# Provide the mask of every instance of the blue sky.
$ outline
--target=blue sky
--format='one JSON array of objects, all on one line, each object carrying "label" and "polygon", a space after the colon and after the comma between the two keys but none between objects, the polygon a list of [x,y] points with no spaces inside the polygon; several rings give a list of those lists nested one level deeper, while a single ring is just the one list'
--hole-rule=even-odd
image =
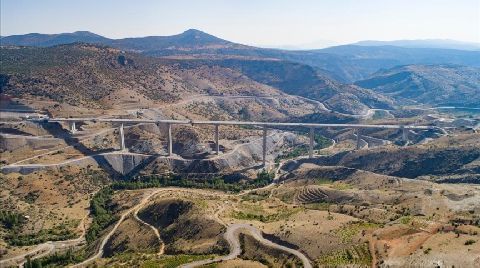
[{"label": "blue sky", "polygon": [[337,43],[347,43],[364,40],[426,39],[430,38],[451,39],[480,43],[480,0],[289,0],[173,0],[35,0],[1,0],[1,35],[21,34],[34,32],[47,33],[72,32],[78,30],[88,30],[112,38],[176,34],[190,28],[196,28],[228,40],[246,44],[273,46],[295,45],[326,42]]}]

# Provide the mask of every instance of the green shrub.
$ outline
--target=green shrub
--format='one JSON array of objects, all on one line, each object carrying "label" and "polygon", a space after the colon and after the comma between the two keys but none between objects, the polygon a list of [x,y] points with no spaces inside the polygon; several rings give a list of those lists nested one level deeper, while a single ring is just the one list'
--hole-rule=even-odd
[{"label": "green shrub", "polygon": [[[275,162],[279,164],[280,160],[297,158],[298,157],[303,155],[307,155],[309,151],[309,145],[303,144],[295,147],[291,150],[282,154],[282,155],[276,157]],[[332,141],[329,139],[321,135],[317,134],[315,134],[314,138],[315,144],[313,149],[318,150],[325,148],[326,148],[332,145]]]},{"label": "green shrub", "polygon": [[463,244],[467,245],[471,245],[477,242],[475,241],[477,240],[470,239],[464,242],[466,243]]},{"label": "green shrub", "polygon": [[30,203],[28,204],[33,204],[40,195],[40,193],[37,189],[36,191],[29,192],[24,198],[25,202]]},{"label": "green shrub", "polygon": [[250,213],[241,211],[237,212],[234,212],[232,215],[233,218],[244,220],[254,220],[266,223],[271,222],[273,222],[286,219],[290,217],[292,215],[300,211],[302,209],[289,209],[287,210],[283,210],[277,213],[270,214],[258,213]]},{"label": "green shrub", "polygon": [[52,255],[47,256],[34,260],[35,261],[41,264],[40,268],[41,267],[65,267],[69,265],[69,264],[78,263],[84,260],[85,259],[81,254],[75,253],[72,249],[68,249],[65,253],[57,253],[57,252]]},{"label": "green shrub", "polygon": [[24,224],[25,220],[24,216],[18,213],[11,211],[0,211],[0,223],[6,228],[11,230],[16,229],[20,227]]},{"label": "green shrub", "polygon": [[10,245],[19,246],[25,246],[34,245],[42,243],[49,241],[60,241],[75,238],[75,233],[70,230],[67,226],[62,224],[60,226],[49,229],[45,229],[41,230],[37,233],[31,234],[20,234],[16,232],[12,232],[5,237],[5,239]]},{"label": "green shrub", "polygon": [[114,192],[111,187],[106,187],[96,193],[90,202],[90,212],[93,218],[93,221],[86,234],[87,243],[90,243],[97,239],[98,234],[107,227],[118,219],[114,216],[109,206],[112,196]]},{"label": "green shrub", "polygon": [[263,171],[258,173],[257,178],[253,180],[239,181],[232,182],[221,176],[210,178],[189,178],[178,175],[150,175],[133,178],[132,180],[116,181],[111,184],[111,188],[115,190],[123,190],[127,189],[132,190],[136,189],[153,188],[171,186],[190,188],[201,188],[214,189],[232,192],[238,192],[242,190],[262,187],[268,185],[272,181],[274,174]]},{"label": "green shrub", "polygon": [[326,266],[327,267],[343,267],[347,266],[360,267],[366,267],[370,265],[372,260],[372,257],[369,251],[367,243],[360,245],[356,245],[349,248],[343,249],[336,251],[331,252],[328,254],[321,256],[317,261],[320,267]]}]

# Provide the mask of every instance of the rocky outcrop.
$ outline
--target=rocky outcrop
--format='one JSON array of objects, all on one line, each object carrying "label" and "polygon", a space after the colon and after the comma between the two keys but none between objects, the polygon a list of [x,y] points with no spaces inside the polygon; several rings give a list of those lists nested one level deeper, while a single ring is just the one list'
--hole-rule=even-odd
[{"label": "rocky outcrop", "polygon": [[[173,172],[178,173],[229,173],[258,165],[262,162],[262,138],[254,138],[248,142],[238,145],[231,151],[216,157],[205,159],[185,159],[177,158],[159,157],[145,168],[146,172],[159,173]],[[294,137],[295,135],[291,133],[279,133],[277,132],[267,137],[267,160],[273,160],[278,149]]]},{"label": "rocky outcrop", "polygon": [[125,154],[117,153],[115,154],[106,154],[93,157],[98,161],[100,157],[108,162],[108,163],[114,170],[123,175],[130,173],[133,170],[149,157],[148,155],[134,154]]}]

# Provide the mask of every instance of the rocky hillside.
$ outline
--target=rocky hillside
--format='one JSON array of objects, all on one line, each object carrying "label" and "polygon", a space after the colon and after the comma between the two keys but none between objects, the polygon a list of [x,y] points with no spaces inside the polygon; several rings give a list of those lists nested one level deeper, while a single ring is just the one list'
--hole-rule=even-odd
[{"label": "rocky hillside", "polygon": [[[479,183],[478,176],[480,169],[480,144],[479,133],[474,134],[468,134],[449,137],[443,137],[426,144],[404,147],[382,147],[366,150],[361,150],[350,152],[344,152],[329,156],[323,157],[313,160],[314,163],[323,166],[341,166],[374,172],[376,173],[412,179],[419,178],[429,179],[448,182],[462,182]],[[300,163],[292,163],[289,169],[296,168]]]},{"label": "rocky hillside", "polygon": [[337,46],[315,51],[317,53],[325,53],[340,58],[340,61],[327,61],[323,62],[319,65],[313,65],[326,70],[334,75],[341,81],[353,82],[357,80],[366,79],[374,73],[383,69],[387,69],[402,65],[448,64],[463,65],[467,66],[480,67],[480,51],[468,51],[448,49],[432,48],[409,48],[393,46],[367,46],[346,45],[342,46]]},{"label": "rocky hillside", "polygon": [[24,96],[28,95],[42,97],[59,102],[64,102],[78,106],[89,106],[110,105],[124,101],[145,105],[154,102],[166,103],[179,100],[185,97],[200,94],[208,94],[209,90],[221,94],[278,95],[282,93],[271,87],[257,83],[243,76],[239,73],[223,68],[198,66],[188,71],[180,70],[177,62],[146,57],[136,53],[124,53],[117,49],[95,45],[85,44],[74,44],[43,48],[23,47],[9,47],[0,49],[1,61],[2,92],[16,96]]},{"label": "rocky hillside", "polygon": [[359,114],[366,113],[369,108],[392,108],[394,102],[389,98],[381,95],[370,90],[361,88],[357,86],[343,84],[335,81],[319,73],[311,66],[292,62],[277,60],[245,59],[225,59],[223,60],[207,60],[190,62],[182,67],[187,68],[193,64],[212,66],[219,66],[235,70],[240,72],[256,82],[271,86],[291,95],[296,95],[322,102],[327,108],[339,112],[349,114]]},{"label": "rocky hillside", "polygon": [[439,106],[478,106],[480,103],[480,68],[452,65],[406,65],[378,72],[368,79],[356,82],[358,86],[372,89],[379,93],[393,97],[398,100],[423,103]]},{"label": "rocky hillside", "polygon": [[[77,43],[73,44],[39,48],[31,47],[3,47],[0,51],[2,68],[1,75],[1,91],[14,96],[34,96],[78,106],[109,108],[121,104],[128,104],[137,108],[180,101],[198,95],[222,96],[229,95],[282,97],[280,96],[297,95],[323,102],[330,109],[349,114],[365,113],[368,108],[388,108],[393,104],[389,99],[373,92],[354,86],[343,85],[320,75],[311,66],[276,60],[229,60],[159,59],[104,46]],[[298,98],[290,105],[299,104],[306,101]]]}]

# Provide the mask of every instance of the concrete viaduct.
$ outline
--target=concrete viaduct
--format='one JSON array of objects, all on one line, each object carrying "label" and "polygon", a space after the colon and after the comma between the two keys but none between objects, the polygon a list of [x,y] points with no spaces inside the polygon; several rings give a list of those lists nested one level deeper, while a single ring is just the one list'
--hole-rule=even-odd
[{"label": "concrete viaduct", "polygon": [[314,136],[314,132],[316,128],[323,128],[327,127],[340,128],[353,128],[356,132],[356,148],[360,149],[361,133],[361,129],[398,129],[402,130],[402,139],[408,142],[408,130],[438,130],[444,133],[444,130],[435,126],[422,126],[400,125],[380,125],[358,124],[334,124],[312,123],[288,123],[266,122],[230,121],[212,121],[190,120],[158,120],[136,119],[116,119],[94,118],[42,118],[38,119],[29,119],[30,121],[45,122],[64,122],[69,123],[71,134],[76,133],[76,122],[106,122],[115,124],[119,124],[120,146],[121,150],[125,150],[124,128],[124,124],[152,123],[159,124],[167,124],[168,148],[168,155],[172,156],[172,125],[213,125],[215,128],[215,137],[216,154],[220,153],[219,138],[219,127],[223,125],[244,125],[261,127],[263,130],[263,164],[265,167],[266,157],[266,150],[267,132],[268,128],[279,127],[290,127],[309,128],[309,158],[313,158]]}]

